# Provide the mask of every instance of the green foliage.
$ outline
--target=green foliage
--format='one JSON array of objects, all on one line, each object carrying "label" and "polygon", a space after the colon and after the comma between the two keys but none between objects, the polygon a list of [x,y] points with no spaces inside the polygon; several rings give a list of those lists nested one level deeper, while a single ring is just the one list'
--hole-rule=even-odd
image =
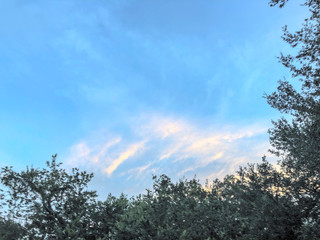
[{"label": "green foliage", "polygon": [[230,198],[229,203],[230,204],[235,206],[235,211],[238,211],[242,217],[247,219],[247,229],[242,239],[297,239],[296,231],[301,227],[300,211],[294,206],[291,196],[288,195],[288,190],[286,186],[286,178],[282,173],[275,170],[271,164],[267,162],[264,157],[262,164],[250,165],[245,168],[240,168],[240,169],[234,179],[225,179],[224,184],[227,188],[223,194]]},{"label": "green foliage", "polygon": [[274,6],[279,5],[280,9],[281,8],[285,5],[288,0],[272,0],[269,2],[270,6]]},{"label": "green foliage", "polygon": [[302,29],[294,33],[290,33],[285,26],[283,39],[295,50],[296,55],[285,55],[281,54],[280,62],[292,72],[292,80],[297,79],[301,81],[301,89],[295,89],[293,85],[288,81],[280,81],[277,91],[271,94],[266,96],[268,103],[274,108],[278,109],[280,112],[291,115],[291,121],[283,118],[273,122],[274,127],[269,130],[270,136],[270,141],[273,148],[271,152],[281,157],[280,163],[284,172],[287,176],[287,185],[288,191],[296,208],[300,211],[302,226],[300,233],[302,239],[306,239],[312,236],[316,239],[320,238],[319,230],[320,198],[320,112],[320,68],[319,70],[320,62],[319,56],[320,52],[319,44],[320,36],[320,2],[317,0],[308,0],[303,3],[310,9],[311,16],[306,19]]},{"label": "green foliage", "polygon": [[50,238],[52,235],[60,239],[76,239],[89,236],[91,231],[92,225],[90,217],[91,213],[95,210],[95,201],[96,193],[93,191],[86,191],[87,184],[94,175],[81,172],[77,169],[72,169],[72,174],[68,174],[65,170],[60,167],[61,163],[56,164],[56,154],[51,161],[46,163],[48,168],[41,169],[28,168],[20,173],[13,171],[11,167],[6,167],[2,169],[1,176],[1,183],[11,191],[6,192],[9,196],[8,205],[10,216],[15,219],[23,219],[25,222],[25,227],[32,238],[37,239]]},{"label": "green foliage", "polygon": [[222,201],[217,191],[212,188],[203,188],[196,179],[188,180],[181,180],[174,184],[167,176],[163,175],[158,178],[154,176],[154,181],[153,190],[148,190],[147,194],[139,196],[131,201],[129,208],[121,220],[117,225],[118,229],[116,239],[238,239],[243,233],[245,226],[242,218],[238,212],[234,210],[227,200]]},{"label": "green foliage", "polygon": [[98,239],[99,236],[102,239],[114,239],[115,232],[117,232],[117,228],[116,225],[127,211],[129,202],[125,195],[121,195],[119,198],[112,196],[110,193],[104,202],[98,200],[95,206],[95,211],[91,215],[91,219],[94,224],[95,228],[95,235]]},{"label": "green foliage", "polygon": [[86,186],[92,175],[74,169],[71,175],[67,174],[55,161],[55,156],[51,162],[47,164],[49,169],[38,170],[34,169],[18,173],[7,167],[2,169],[1,178],[2,183],[8,188],[10,197],[8,201],[11,217],[23,223],[21,226],[17,221],[7,220],[0,221],[0,236],[10,240],[10,236],[4,229],[15,229],[9,233],[16,234],[12,239],[79,239],[209,239],[213,240],[244,239],[300,239],[311,238],[318,233],[314,221],[305,222],[304,213],[297,204],[297,200],[292,194],[290,186],[292,180],[282,172],[277,171],[264,158],[261,164],[251,165],[240,169],[236,175],[226,176],[222,181],[216,180],[210,184],[203,186],[195,179],[188,180],[184,179],[174,183],[166,176],[154,177],[153,190],[147,190],[146,194],[129,199],[122,195],[118,198],[111,195],[104,201],[97,201],[95,192],[87,191]]},{"label": "green foliage", "polygon": [[196,180],[186,181],[180,181],[174,185],[167,176],[163,175],[159,178],[154,178],[154,183],[153,190],[148,190],[147,195],[141,195],[131,201],[128,211],[124,216],[122,220],[118,225],[118,237],[122,238],[133,239],[184,239],[183,236],[188,235],[189,239],[193,239],[197,236],[199,237],[207,231],[206,226],[202,222],[206,210],[204,206],[207,194]]},{"label": "green foliage", "polygon": [[0,218],[0,240],[13,240],[20,239],[27,234],[25,228],[18,223],[13,221],[9,219]]}]

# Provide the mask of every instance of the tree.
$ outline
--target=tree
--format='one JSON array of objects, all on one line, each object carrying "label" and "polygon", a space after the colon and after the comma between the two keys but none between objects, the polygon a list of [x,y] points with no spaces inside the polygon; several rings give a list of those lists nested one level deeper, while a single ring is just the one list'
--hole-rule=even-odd
[{"label": "tree", "polygon": [[95,198],[97,196],[95,191],[86,191],[87,185],[93,176],[93,174],[88,174],[85,172],[81,172],[77,169],[72,169],[72,173],[68,174],[65,170],[60,167],[61,163],[56,163],[56,155],[54,155],[51,162],[47,162],[47,168],[42,169],[28,168],[20,173],[13,171],[11,167],[2,168],[1,175],[1,183],[9,189],[7,193],[9,197],[7,201],[10,215],[13,219],[23,221],[29,238],[34,239],[95,239],[95,226],[90,217],[95,210],[96,203]]},{"label": "tree", "polygon": [[245,226],[240,239],[298,239],[299,235],[298,232],[301,226],[301,217],[300,210],[295,207],[287,187],[287,178],[283,173],[276,170],[272,164],[268,163],[264,157],[261,164],[249,164],[248,167],[240,168],[236,175],[232,176],[226,176],[219,190],[221,196],[227,201],[228,206],[238,212],[241,217],[238,221],[242,221]]},{"label": "tree", "polygon": [[122,219],[124,214],[128,211],[129,201],[125,195],[121,194],[119,198],[116,197],[109,194],[105,201],[97,201],[95,208],[96,210],[91,214],[91,219],[94,224],[95,228],[95,236],[98,240],[98,237],[105,240],[108,239],[118,239],[115,236],[117,232],[117,226],[118,222]]},{"label": "tree", "polygon": [[[284,172],[290,179],[287,185],[295,205],[301,211],[302,217],[301,238],[311,238],[318,239],[320,235],[320,153],[320,67],[320,0],[308,0],[303,3],[309,10],[311,14],[309,18],[306,19],[302,29],[294,33],[290,33],[285,25],[283,38],[296,52],[292,55],[287,55],[281,54],[279,59],[282,64],[292,72],[292,80],[296,79],[300,80],[301,85],[301,89],[297,90],[289,81],[279,81],[279,85],[276,91],[266,97],[269,104],[283,113],[291,115],[291,120],[282,118],[277,121],[273,121],[274,127],[269,130],[270,136],[270,141],[273,148],[271,152],[281,157],[280,163]],[[287,0],[273,0],[269,3],[273,6],[278,5],[282,7],[286,4]]]},{"label": "tree", "polygon": [[219,198],[219,194],[212,188],[204,189],[196,179],[187,180],[183,179],[174,184],[170,178],[165,175],[159,177],[154,177],[154,184],[152,190],[147,190],[147,193],[134,198],[130,201],[128,209],[117,224],[117,229],[115,239],[209,239],[223,240],[226,239],[240,239],[244,226],[240,219],[240,214],[230,207],[227,201],[223,202]]}]

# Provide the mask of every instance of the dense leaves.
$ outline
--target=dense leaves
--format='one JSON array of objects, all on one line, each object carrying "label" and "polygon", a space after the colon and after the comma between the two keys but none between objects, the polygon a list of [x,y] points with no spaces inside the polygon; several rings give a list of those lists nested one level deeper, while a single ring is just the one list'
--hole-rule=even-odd
[{"label": "dense leaves", "polygon": [[47,162],[47,168],[41,170],[32,168],[27,168],[27,170],[19,173],[14,171],[9,167],[3,168],[1,174],[1,183],[10,190],[7,193],[8,213],[10,217],[24,221],[24,225],[28,233],[32,239],[54,238],[63,239],[76,239],[80,237],[86,238],[90,236],[92,225],[90,216],[91,212],[95,210],[95,201],[96,193],[93,191],[86,191],[86,186],[94,175],[81,172],[77,169],[72,169],[72,175],[69,174],[56,163],[56,156],[53,156],[52,162]]},{"label": "dense leaves", "polygon": [[14,221],[9,219],[5,219],[1,218],[0,221],[0,239],[7,240],[13,240],[20,239],[24,236],[26,235],[26,229],[18,223]]},{"label": "dense leaves", "polygon": [[3,217],[0,223],[0,236],[4,239],[174,239],[297,239],[304,235],[314,236],[315,232],[311,223],[305,223],[305,209],[300,209],[297,205],[298,201],[291,188],[291,179],[282,172],[278,171],[263,158],[262,163],[242,168],[234,175],[228,175],[222,181],[216,180],[203,186],[195,179],[188,180],[182,179],[174,184],[165,174],[154,178],[153,189],[149,190],[144,194],[129,199],[125,196],[115,197],[111,195],[104,201],[97,201],[95,192],[87,191],[86,186],[92,175],[74,169],[70,175],[57,163],[54,155],[52,161],[47,164],[48,168],[40,170],[32,168],[18,173],[7,167],[3,168],[1,178],[2,184],[8,188],[8,200],[3,199],[8,205],[10,219]]},{"label": "dense leaves", "polygon": [[[292,72],[292,81],[296,79],[300,81],[301,89],[295,88],[293,83],[286,81],[280,81],[277,91],[271,94],[266,96],[268,103],[274,108],[278,109],[280,112],[291,115],[291,121],[283,118],[273,122],[274,127],[269,130],[270,136],[270,142],[273,147],[272,152],[281,157],[280,163],[284,172],[288,177],[288,188],[296,207],[301,213],[301,218],[304,230],[301,230],[303,237],[312,236],[318,238],[320,237],[319,231],[320,195],[320,88],[320,12],[320,0],[308,0],[303,3],[309,9],[311,16],[305,20],[303,27],[298,31],[294,33],[290,33],[285,26],[283,39],[295,50],[293,55],[287,55],[281,54],[280,62]],[[272,1],[275,4],[280,1]]]},{"label": "dense leaves", "polygon": [[154,177],[154,183],[153,190],[149,190],[146,195],[141,195],[131,201],[128,210],[121,221],[117,224],[118,228],[117,238],[124,239],[228,239],[232,239],[241,234],[241,228],[237,227],[238,223],[237,220],[238,214],[230,211],[224,207],[219,200],[216,192],[207,191],[194,179],[189,181],[185,180],[181,180],[174,184],[167,176],[163,175],[158,178]]}]

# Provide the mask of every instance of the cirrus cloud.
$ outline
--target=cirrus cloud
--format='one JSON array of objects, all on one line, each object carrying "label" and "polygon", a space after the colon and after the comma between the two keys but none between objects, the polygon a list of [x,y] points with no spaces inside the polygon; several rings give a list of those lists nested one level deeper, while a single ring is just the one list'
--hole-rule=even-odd
[{"label": "cirrus cloud", "polygon": [[132,122],[131,131],[126,134],[119,136],[99,141],[95,141],[95,144],[89,141],[81,141],[72,146],[66,159],[69,165],[87,168],[107,177],[133,179],[140,179],[149,178],[151,174],[160,174],[165,173],[174,177],[180,177],[184,176],[191,177],[196,175],[202,179],[220,177],[228,173],[232,173],[237,169],[239,165],[258,161],[266,153],[269,146],[266,133],[267,125],[263,123],[257,123],[240,127],[230,126],[217,127],[213,126],[202,126],[186,119],[175,117],[162,116],[158,114],[149,114],[151,115],[141,117]]}]

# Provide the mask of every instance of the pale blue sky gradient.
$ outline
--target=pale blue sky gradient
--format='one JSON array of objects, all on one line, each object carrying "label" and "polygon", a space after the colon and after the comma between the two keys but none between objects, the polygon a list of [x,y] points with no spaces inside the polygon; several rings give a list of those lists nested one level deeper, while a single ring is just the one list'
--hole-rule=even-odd
[{"label": "pale blue sky gradient", "polygon": [[287,23],[290,29],[297,29],[306,15],[304,10],[291,0],[285,9],[270,8],[267,1],[240,0],[184,0],[156,1],[138,0],[62,0],[50,1],[0,0],[0,102],[0,166],[11,165],[20,170],[27,165],[42,166],[56,152],[65,167],[78,167],[94,172],[96,176],[92,184],[102,195],[123,193],[135,194],[150,186],[152,174],[167,174],[175,179],[197,175],[201,179],[220,177],[235,170],[241,164],[260,161],[262,155],[268,152],[268,140],[267,129],[271,126],[270,120],[279,116],[277,112],[271,109],[262,97],[263,93],[275,90],[278,80],[289,74],[275,59],[279,54],[290,50],[281,39],[281,27]]}]

